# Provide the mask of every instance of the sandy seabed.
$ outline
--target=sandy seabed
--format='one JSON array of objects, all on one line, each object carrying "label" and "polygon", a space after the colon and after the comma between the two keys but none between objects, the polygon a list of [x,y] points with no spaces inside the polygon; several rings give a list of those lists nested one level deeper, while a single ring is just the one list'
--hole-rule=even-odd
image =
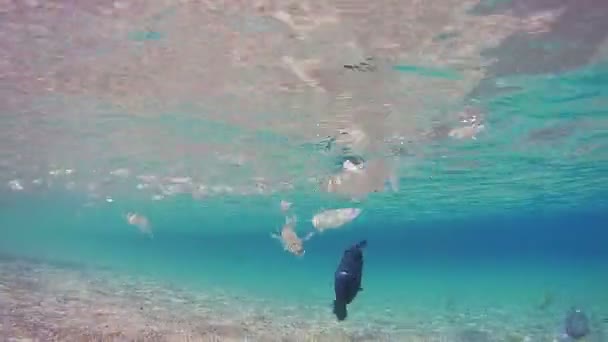
[{"label": "sandy seabed", "polygon": [[[398,327],[389,317],[384,323],[371,319],[369,324],[347,322],[342,324],[327,319],[328,315],[304,317],[301,312],[315,309],[291,307],[279,310],[274,306],[261,300],[246,300],[214,290],[206,293],[181,290],[176,287],[125,275],[118,275],[106,269],[85,269],[72,265],[61,265],[5,257],[0,260],[0,340],[5,341],[333,341],[435,341],[439,342],[542,341],[553,341],[556,335],[547,322],[527,322],[524,327],[506,320],[492,324],[483,321],[483,317],[469,313],[456,313],[450,318],[441,316],[417,325],[407,324]],[[603,341],[603,336],[595,336],[585,341]]]}]

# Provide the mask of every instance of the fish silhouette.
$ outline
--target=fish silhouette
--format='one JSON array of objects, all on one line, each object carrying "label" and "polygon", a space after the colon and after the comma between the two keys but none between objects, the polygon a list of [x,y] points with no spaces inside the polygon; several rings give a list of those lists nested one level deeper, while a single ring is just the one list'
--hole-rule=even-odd
[{"label": "fish silhouette", "polygon": [[345,250],[341,260],[335,272],[334,279],[335,300],[333,302],[333,312],[339,321],[345,320],[347,316],[347,305],[353,301],[359,291],[363,290],[361,287],[361,283],[363,267],[363,250],[367,245],[367,241],[363,240]]},{"label": "fish silhouette", "polygon": [[280,232],[276,233],[271,233],[271,237],[278,240],[282,243],[284,250],[285,250],[297,256],[303,256],[305,253],[305,251],[303,243],[311,238],[315,234],[309,233],[305,238],[301,238],[296,234],[295,228],[297,221],[296,215],[291,217],[286,217],[285,223]]}]

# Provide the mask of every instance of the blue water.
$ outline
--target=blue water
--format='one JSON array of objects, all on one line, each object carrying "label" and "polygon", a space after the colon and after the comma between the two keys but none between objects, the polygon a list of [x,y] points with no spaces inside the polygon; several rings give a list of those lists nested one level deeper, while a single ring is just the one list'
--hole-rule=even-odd
[{"label": "blue water", "polygon": [[[86,12],[96,30],[84,29],[79,21],[56,28],[54,13],[40,27],[17,22],[45,18],[12,13],[16,23],[0,24],[0,50],[8,55],[0,63],[0,155],[0,338],[47,335],[40,340],[58,340],[62,329],[69,330],[67,342],[91,331],[143,331],[182,335],[186,329],[216,332],[227,340],[243,340],[248,333],[263,341],[313,341],[320,332],[339,330],[345,334],[327,341],[386,341],[520,342],[553,341],[563,333],[565,314],[574,306],[588,314],[591,332],[584,342],[608,342],[608,80],[606,7],[598,0],[585,0],[577,7],[564,1],[487,0],[468,10],[469,15],[431,5],[428,20],[419,6],[421,23],[386,16],[401,5],[385,3],[359,25],[357,8],[343,8],[344,18],[302,31],[269,8],[194,9],[188,4],[151,6],[148,19],[113,2],[102,17]],[[346,155],[394,162],[400,185],[355,198],[326,192],[326,178],[341,172]],[[345,207],[362,208],[362,215],[338,229],[318,233],[306,243],[304,257],[291,255],[270,235],[282,227],[287,216],[279,208],[280,200],[291,200],[300,237],[314,229],[310,218],[321,210]],[[363,239],[367,240],[362,290],[349,309],[349,318],[339,324],[331,312],[333,274],[345,248]],[[350,56],[371,54],[375,43],[380,57],[366,60],[378,64],[363,73],[342,69]],[[338,143],[351,125],[377,140],[365,147]],[[526,16],[562,8],[564,14],[546,27]],[[144,234],[124,218],[133,211],[148,218],[152,234]],[[510,32],[496,47],[478,43],[505,33],[515,26],[523,31]],[[456,129],[471,128],[471,117],[484,127],[474,134],[452,134]],[[67,32],[81,33],[65,44]]]},{"label": "blue water", "polygon": [[[429,322],[448,312],[486,312],[485,320],[479,326],[499,325],[505,314],[512,319],[506,328],[521,334],[534,334],[530,326],[544,324],[545,334],[558,331],[565,312],[572,306],[580,306],[597,317],[608,315],[608,292],[604,291],[608,280],[608,233],[605,222],[608,218],[605,210],[593,210],[593,203],[559,212],[532,210],[524,214],[472,217],[465,219],[381,223],[382,215],[373,212],[360,221],[354,221],[341,231],[328,231],[310,240],[302,259],[285,252],[269,234],[281,219],[281,214],[270,214],[247,224],[247,230],[227,230],[229,226],[249,217],[225,214],[183,200],[159,204],[147,212],[153,221],[157,216],[153,239],[146,237],[117,217],[117,204],[76,210],[77,198],[57,198],[52,205],[44,199],[12,195],[10,203],[5,193],[0,218],[3,233],[0,249],[4,255],[34,258],[54,263],[101,267],[123,275],[140,276],[195,292],[221,289],[229,294],[263,301],[280,312],[282,307],[303,307],[298,312],[304,317],[322,316],[331,320],[329,304],[333,298],[333,272],[344,248],[361,239],[367,239],[369,243],[365,256],[364,290],[351,307],[349,322],[372,322],[380,327],[415,321]],[[547,296],[551,299],[546,309],[542,304]],[[304,221],[299,229],[311,228]]]},{"label": "blue water", "polygon": [[[494,130],[477,141],[441,141],[429,147],[431,153],[401,175],[399,193],[375,193],[359,203],[301,188],[268,196],[220,196],[195,200],[188,194],[152,201],[133,192],[118,191],[113,201],[93,200],[83,191],[68,191],[49,182],[48,190],[29,186],[23,191],[4,190],[0,194],[0,253],[4,258],[31,260],[74,269],[98,268],[123,276],[145,279],[193,293],[222,293],[240,304],[228,305],[228,317],[249,308],[269,310],[272,322],[282,322],[295,312],[299,322],[334,322],[329,305],[333,297],[333,272],[345,248],[364,238],[370,243],[365,253],[364,289],[351,306],[347,327],[394,331],[405,328],[424,336],[448,329],[490,331],[501,340],[512,334],[545,340],[560,333],[566,311],[576,305],[592,317],[594,341],[603,341],[608,305],[608,214],[606,184],[605,133],[602,128],[605,64],[599,63],[555,78],[547,76],[505,78],[504,84],[512,90],[486,100],[493,114],[486,120]],[[306,254],[301,259],[286,252],[270,234],[280,228],[285,219],[278,206],[283,197],[293,201],[300,236],[313,229],[310,219],[321,208],[352,206],[363,208],[363,214],[343,228],[317,235],[305,244]],[[152,223],[153,239],[124,221],[128,211],[144,213]],[[257,133],[257,139],[266,143],[289,143],[278,135]],[[161,125],[173,124],[178,133],[190,132],[168,114],[160,118]],[[218,125],[213,136],[218,142],[227,136]],[[134,189],[134,182],[116,183],[124,189]]]}]

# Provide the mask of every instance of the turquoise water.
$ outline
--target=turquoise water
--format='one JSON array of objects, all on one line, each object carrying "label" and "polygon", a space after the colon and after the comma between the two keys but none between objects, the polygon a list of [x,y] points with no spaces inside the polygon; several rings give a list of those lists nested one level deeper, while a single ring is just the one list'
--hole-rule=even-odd
[{"label": "turquoise water", "polygon": [[[118,207],[138,204],[115,202],[97,207],[78,208],[79,198],[54,194],[53,205],[45,198],[18,195],[3,206],[1,226],[5,228],[0,246],[4,255],[33,258],[78,268],[94,266],[121,276],[138,277],[193,293],[221,293],[241,303],[223,310],[241,312],[246,307],[260,307],[276,315],[276,322],[284,320],[285,310],[301,321],[333,322],[329,306],[333,293],[333,271],[344,247],[365,237],[369,242],[366,258],[363,291],[351,307],[349,319],[343,326],[354,330],[360,324],[388,331],[416,331],[423,336],[450,329],[452,336],[468,329],[490,331],[495,338],[531,336],[540,340],[559,333],[564,313],[572,304],[584,308],[593,315],[596,336],[602,332],[602,318],[607,316],[608,295],[605,291],[608,235],[605,230],[606,212],[579,208],[558,212],[542,211],[504,216],[482,216],[466,219],[377,224],[382,212],[370,214],[340,231],[330,231],[309,241],[304,258],[297,258],[283,251],[276,240],[270,239],[268,233],[283,217],[270,209],[265,215],[225,215],[216,209],[222,204],[215,203],[206,208],[184,199],[143,206],[155,224],[153,239],[141,234],[122,220]],[[233,225],[249,221],[246,229],[229,229]],[[271,208],[272,201],[263,201]]]},{"label": "turquoise water", "polygon": [[[369,6],[354,0],[311,6],[276,4],[206,3],[91,4],[71,9],[15,4],[0,5],[0,281],[0,337],[47,341],[108,340],[343,341],[438,341],[469,342],[564,341],[564,318],[571,307],[581,308],[589,318],[590,332],[582,341],[607,342],[608,320],[608,27],[604,23],[608,10],[599,0],[589,0],[576,8],[564,2],[521,1],[439,2],[429,7],[417,2]],[[349,307],[349,319],[338,323],[331,312],[334,271],[346,246],[366,238],[363,290]],[[296,235],[316,234],[302,244],[307,252],[298,258],[271,237],[290,215],[297,216]],[[360,216],[338,228],[317,232],[312,216],[324,210],[350,207],[363,209]],[[363,171],[346,170],[345,159],[365,161]],[[147,220],[145,225],[128,221],[132,212]],[[281,211],[281,200],[293,203],[288,212]]]}]

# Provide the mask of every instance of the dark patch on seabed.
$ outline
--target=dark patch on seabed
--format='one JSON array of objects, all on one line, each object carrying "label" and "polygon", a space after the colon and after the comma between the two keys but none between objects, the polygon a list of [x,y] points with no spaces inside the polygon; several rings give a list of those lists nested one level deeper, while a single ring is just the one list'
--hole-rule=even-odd
[{"label": "dark patch on seabed", "polygon": [[603,42],[608,38],[608,0],[514,0],[510,1],[482,1],[470,13],[483,16],[503,13],[507,11],[521,17],[532,15],[538,12],[563,9],[563,13],[551,26],[551,31],[533,35],[522,33],[515,34],[506,39],[497,47],[485,51],[484,55],[489,58],[496,58],[496,62],[490,65],[487,70],[488,74],[468,96],[472,98],[482,98],[500,91],[495,85],[495,78],[513,75],[526,74],[530,75],[548,73],[558,73],[581,67],[587,64]]}]

